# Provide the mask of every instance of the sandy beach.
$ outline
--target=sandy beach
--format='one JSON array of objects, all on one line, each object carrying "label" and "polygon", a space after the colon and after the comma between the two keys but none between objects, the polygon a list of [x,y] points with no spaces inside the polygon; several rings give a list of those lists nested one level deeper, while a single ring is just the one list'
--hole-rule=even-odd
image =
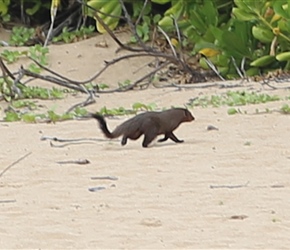
[{"label": "sandy beach", "polygon": [[[0,147],[0,172],[22,157],[27,156],[15,164],[0,176],[0,249],[267,249],[288,249],[290,244],[290,137],[289,116],[276,112],[256,114],[254,110],[277,109],[290,102],[284,100],[262,104],[241,106],[242,114],[228,115],[226,106],[205,108],[197,107],[189,109],[197,119],[193,122],[182,124],[175,132],[177,137],[186,141],[182,145],[170,141],[159,143],[155,142],[147,149],[141,148],[142,139],[130,141],[123,148],[120,144],[120,139],[110,140],[104,138],[95,120],[75,120],[62,122],[29,124],[24,122],[0,123],[1,142]],[[115,58],[117,46],[107,36],[94,38],[73,44],[50,46],[49,60],[50,68],[73,79],[82,80],[87,79],[103,66],[103,61]],[[155,103],[159,109],[185,105],[189,99],[202,95],[221,94],[229,90],[215,87],[205,89],[197,88],[182,89],[149,87],[145,90],[139,90],[122,93],[101,94],[87,109],[94,112],[105,106],[109,108],[124,107],[130,109],[133,103]],[[108,84],[112,88],[117,86],[118,82],[135,78],[145,73],[146,69],[133,73],[149,59],[137,61],[125,61],[106,72],[96,82]],[[39,102],[44,110],[53,108],[60,113],[86,98],[84,94],[68,95],[65,99]],[[265,92],[271,95],[290,96],[289,91],[264,89],[258,82],[246,82],[240,89]],[[40,139],[44,137],[55,137],[64,139],[95,138],[78,143],[64,143]],[[131,116],[107,118],[108,126],[112,129]],[[2,120],[7,103],[2,100],[0,113]],[[47,83],[35,81],[31,84],[41,86],[54,86]],[[108,48],[95,47],[101,41],[108,43]],[[78,160],[88,160],[88,164],[74,164]],[[219,130],[207,130],[208,125],[215,126]],[[15,69],[26,60],[9,67]]]}]

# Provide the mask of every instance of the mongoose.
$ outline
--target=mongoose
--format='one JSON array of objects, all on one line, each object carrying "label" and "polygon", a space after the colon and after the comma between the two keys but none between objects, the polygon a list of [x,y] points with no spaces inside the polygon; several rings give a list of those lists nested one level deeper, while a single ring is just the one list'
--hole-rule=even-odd
[{"label": "mongoose", "polygon": [[157,136],[163,134],[165,135],[163,139],[158,140],[158,142],[165,142],[168,138],[172,140],[177,143],[181,143],[184,141],[179,139],[172,133],[181,123],[186,122],[190,122],[195,119],[192,115],[187,109],[181,108],[174,108],[160,112],[147,112],[137,115],[121,124],[122,125],[117,126],[113,132],[110,132],[108,129],[107,124],[103,116],[96,114],[91,114],[93,118],[97,119],[99,123],[100,128],[106,137],[111,139],[116,138],[123,135],[121,143],[123,145],[127,144],[127,139],[136,140],[142,135],[144,134],[144,139],[142,145],[143,147],[147,147]]}]

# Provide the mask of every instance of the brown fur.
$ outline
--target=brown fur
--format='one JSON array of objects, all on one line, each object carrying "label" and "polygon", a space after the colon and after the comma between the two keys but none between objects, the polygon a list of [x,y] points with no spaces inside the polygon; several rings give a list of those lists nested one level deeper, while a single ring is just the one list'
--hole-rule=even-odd
[{"label": "brown fur", "polygon": [[144,134],[144,139],[142,145],[143,147],[147,147],[157,136],[163,134],[165,135],[163,139],[157,140],[160,142],[166,141],[168,138],[172,140],[177,143],[183,142],[183,140],[179,140],[173,133],[173,132],[181,123],[186,122],[190,122],[194,120],[194,118],[190,112],[186,109],[182,108],[174,108],[165,111],[159,112],[146,112],[138,115],[126,121],[120,125],[112,132],[108,130],[106,122],[103,116],[96,114],[92,114],[92,117],[98,120],[100,128],[106,137],[111,139],[116,138],[123,135],[121,144],[124,145],[127,143],[127,139],[136,140],[142,135]]}]

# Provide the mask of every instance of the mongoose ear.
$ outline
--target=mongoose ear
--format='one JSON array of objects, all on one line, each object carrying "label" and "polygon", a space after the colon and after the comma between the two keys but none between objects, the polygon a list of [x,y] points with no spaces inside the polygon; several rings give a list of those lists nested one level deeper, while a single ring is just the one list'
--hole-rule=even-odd
[{"label": "mongoose ear", "polygon": [[186,109],[184,109],[184,113],[186,117],[190,117],[191,116],[190,112]]}]

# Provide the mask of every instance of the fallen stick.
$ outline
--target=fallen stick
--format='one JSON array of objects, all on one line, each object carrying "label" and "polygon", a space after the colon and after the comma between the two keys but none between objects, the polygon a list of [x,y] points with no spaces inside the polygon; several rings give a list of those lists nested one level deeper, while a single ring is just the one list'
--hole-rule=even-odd
[{"label": "fallen stick", "polygon": [[72,142],[59,145],[53,144],[50,140],[50,146],[56,148],[62,148],[73,145],[88,144],[93,144],[93,142],[87,142],[89,141],[85,142],[86,141],[82,142]]},{"label": "fallen stick", "polygon": [[99,176],[95,177],[91,177],[91,180],[111,180],[115,181],[119,179],[118,178],[114,176]]},{"label": "fallen stick", "polygon": [[28,153],[17,160],[4,169],[0,174],[0,177],[2,177],[2,175],[6,172],[13,166],[20,162],[22,160],[29,156],[32,152],[30,152]]},{"label": "fallen stick", "polygon": [[85,159],[80,159],[78,160],[73,160],[59,161],[56,163],[61,164],[78,164],[82,165],[89,164],[90,162],[89,160]]},{"label": "fallen stick", "polygon": [[230,188],[228,189],[239,188],[245,187],[249,184],[249,180],[247,183],[239,185],[210,185],[210,188],[214,189],[215,188]]},{"label": "fallen stick", "polygon": [[42,140],[49,140],[59,142],[76,142],[93,141],[104,141],[103,139],[91,138],[81,138],[69,139],[65,139],[52,136],[43,136],[39,139]]},{"label": "fallen stick", "polygon": [[89,188],[87,189],[91,192],[95,192],[100,191],[105,189],[107,188],[102,186],[98,186],[96,187]]},{"label": "fallen stick", "polygon": [[0,203],[12,203],[16,202],[16,200],[0,200]]}]

